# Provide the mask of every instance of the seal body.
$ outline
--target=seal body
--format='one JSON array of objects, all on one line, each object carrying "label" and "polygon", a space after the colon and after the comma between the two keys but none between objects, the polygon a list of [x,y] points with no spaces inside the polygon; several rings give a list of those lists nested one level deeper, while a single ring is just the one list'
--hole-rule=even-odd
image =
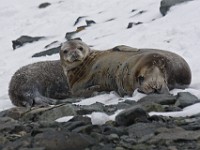
[{"label": "seal body", "polygon": [[71,96],[69,90],[66,78],[62,69],[61,65],[60,60],[55,60],[57,61],[49,61],[39,62],[25,66],[16,71],[11,80],[9,86],[9,95],[11,100],[14,105],[19,106],[28,106],[41,105],[56,104],[63,101],[60,100],[63,99],[67,98]]},{"label": "seal body", "polygon": [[[131,95],[136,88],[140,91],[147,94],[152,93],[168,93],[170,89],[177,88],[186,88],[190,84],[191,80],[191,73],[190,69],[188,65],[184,59],[178,55],[174,53],[166,51],[153,49],[139,49],[133,48],[126,46],[118,46],[114,48],[109,50],[101,51],[90,50],[89,46],[84,43],[80,41],[70,41],[65,43],[62,47],[60,52],[61,62],[70,87],[73,95],[86,97],[91,96],[93,92],[110,91],[114,91],[118,92],[122,96],[127,95]],[[82,47],[82,51],[88,51],[83,53],[84,57],[70,61],[72,56],[70,52],[72,51],[78,54],[80,43],[81,43]],[[68,67],[69,65],[74,67]],[[73,45],[73,48],[70,46]]]}]

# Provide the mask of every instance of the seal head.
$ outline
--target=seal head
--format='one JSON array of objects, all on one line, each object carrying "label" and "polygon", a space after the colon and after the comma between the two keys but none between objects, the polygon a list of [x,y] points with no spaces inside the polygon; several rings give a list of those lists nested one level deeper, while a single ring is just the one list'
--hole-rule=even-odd
[{"label": "seal head", "polygon": [[60,54],[60,58],[62,63],[63,61],[65,68],[65,69],[69,70],[81,64],[85,58],[89,55],[90,51],[90,50],[89,46],[82,42],[83,41],[77,40],[72,40],[70,41],[64,42],[61,47]]}]

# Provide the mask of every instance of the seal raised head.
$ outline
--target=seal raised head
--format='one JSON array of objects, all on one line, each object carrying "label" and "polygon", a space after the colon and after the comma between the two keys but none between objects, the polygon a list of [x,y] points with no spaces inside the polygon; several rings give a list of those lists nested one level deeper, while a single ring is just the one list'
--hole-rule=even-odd
[{"label": "seal raised head", "polygon": [[60,53],[61,63],[68,81],[71,90],[73,94],[77,96],[86,97],[91,96],[93,92],[110,91],[114,91],[118,92],[120,96],[128,95],[132,95],[133,91],[138,88],[138,90],[142,92],[147,94],[152,93],[169,93],[169,90],[175,88],[186,88],[190,84],[191,80],[191,72],[189,67],[186,61],[180,56],[174,53],[162,50],[150,49],[138,49],[122,45],[108,50],[103,51],[91,50],[88,45],[81,41],[73,40],[75,41],[69,41],[64,43],[61,49]]},{"label": "seal raised head", "polygon": [[60,100],[66,98],[71,97],[71,92],[70,94],[69,89],[67,81],[61,66],[60,60],[55,60],[57,61],[49,61],[39,62],[25,66],[16,71],[11,80],[9,86],[9,96],[13,104],[17,106],[23,106],[28,107],[38,105],[40,105],[57,104],[65,102],[64,100]]}]

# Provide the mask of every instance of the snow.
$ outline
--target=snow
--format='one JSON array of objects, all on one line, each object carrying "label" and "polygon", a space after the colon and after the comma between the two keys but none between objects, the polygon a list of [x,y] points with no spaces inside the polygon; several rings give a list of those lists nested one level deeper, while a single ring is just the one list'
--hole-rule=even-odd
[{"label": "snow", "polygon": [[[66,1],[54,0],[48,0],[52,5],[44,9],[38,9],[39,4],[47,1],[41,0],[1,0],[0,11],[0,43],[1,47],[0,64],[0,111],[13,107],[8,95],[8,87],[11,77],[17,69],[23,66],[34,62],[60,59],[58,54],[51,56],[36,58],[31,58],[32,55],[45,49],[44,47],[54,41],[65,42],[64,36],[66,32],[74,31],[78,26],[85,25],[85,20],[93,20],[97,23],[77,34],[76,37],[81,37],[83,41],[97,49],[106,49],[122,44],[140,48],[155,48],[168,50],[177,53],[186,59],[191,68],[192,74],[192,82],[189,88],[183,91],[190,92],[200,98],[200,70],[199,63],[200,51],[198,51],[200,46],[200,16],[200,1],[196,0],[192,1],[172,7],[167,15],[163,18],[159,11],[160,0],[142,0],[138,1],[134,0],[87,0],[70,0]],[[132,97],[126,97],[121,99],[113,93],[100,95],[84,100],[78,104],[87,105],[94,103],[97,101],[104,103],[105,105],[114,104],[125,99],[137,100],[145,95],[135,91]],[[47,38],[37,42],[25,45],[13,51],[11,41],[16,39],[22,35],[39,36],[46,36]],[[185,108],[182,112],[164,113],[149,113],[152,114],[160,114],[169,116],[183,116],[195,114],[200,112],[198,104]],[[126,29],[129,22],[144,22],[140,25],[134,26],[130,29]],[[76,19],[81,16],[88,16],[74,27],[73,25]],[[93,120],[103,117],[99,114],[91,114]],[[176,89],[170,92],[173,94],[183,90]],[[137,13],[144,10],[142,15]],[[108,119],[112,116],[104,117]],[[131,12],[133,10],[137,11]],[[110,21],[107,20],[114,19]]]}]

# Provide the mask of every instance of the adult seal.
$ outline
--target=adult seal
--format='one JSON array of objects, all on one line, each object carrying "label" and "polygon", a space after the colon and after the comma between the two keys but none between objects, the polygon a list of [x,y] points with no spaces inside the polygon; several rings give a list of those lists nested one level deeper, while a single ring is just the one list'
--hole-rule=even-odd
[{"label": "adult seal", "polygon": [[139,91],[147,94],[154,93],[169,93],[169,90],[176,88],[180,88],[182,89],[188,87],[191,81],[191,72],[189,67],[186,61],[180,56],[174,53],[168,51],[153,49],[138,49],[122,45],[113,48],[108,50],[103,51],[91,50],[89,46],[83,42],[78,40],[74,40],[63,43],[61,48],[60,55],[61,63],[68,81],[68,83],[73,95],[86,97],[91,96],[93,92],[110,91],[116,91],[121,96],[128,95],[132,95],[133,91],[138,88]]},{"label": "adult seal", "polygon": [[60,60],[56,60],[54,61],[49,61],[39,62],[25,66],[16,71],[11,80],[9,86],[9,96],[13,104],[17,106],[23,106],[28,107],[38,105],[40,105],[57,104],[65,102],[65,100],[60,100],[66,98],[71,97],[71,92],[70,94],[69,89],[66,78],[62,69],[61,65]]}]

